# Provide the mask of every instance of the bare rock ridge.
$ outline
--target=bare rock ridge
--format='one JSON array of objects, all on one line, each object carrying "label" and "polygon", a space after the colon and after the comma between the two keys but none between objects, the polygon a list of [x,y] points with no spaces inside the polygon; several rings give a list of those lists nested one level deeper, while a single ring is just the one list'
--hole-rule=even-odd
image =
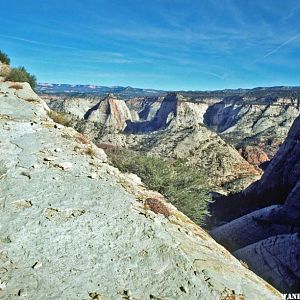
[{"label": "bare rock ridge", "polygon": [[285,141],[273,159],[260,180],[252,184],[242,193],[225,198],[220,198],[210,206],[212,213],[219,222],[228,221],[225,225],[215,228],[212,232],[212,236],[218,241],[223,244],[239,258],[246,262],[250,268],[281,290],[286,292],[299,291],[300,287],[300,183],[300,116],[295,121]]},{"label": "bare rock ridge", "polygon": [[22,84],[22,89],[14,90],[9,82],[0,83],[0,223],[0,299],[7,299],[229,299],[282,299],[276,290],[245,267],[226,250],[215,242],[208,234],[170,204],[159,193],[147,190],[138,178],[131,174],[123,174],[107,163],[105,153],[73,129],[54,123],[48,116],[49,107],[33,93],[28,84]]},{"label": "bare rock ridge", "polygon": [[[127,122],[126,132],[137,133],[143,133],[161,130],[165,129],[172,124],[173,126],[180,127],[187,127],[196,125],[203,122],[203,116],[208,106],[209,105],[203,104],[197,104],[185,101],[184,97],[178,94],[174,93],[170,93],[164,98],[155,114],[153,118],[138,122]],[[148,117],[148,114],[145,115],[144,110],[140,115],[141,117],[144,116]],[[148,107],[148,111],[150,110]]]},{"label": "bare rock ridge", "polygon": [[84,116],[84,119],[95,122],[100,122],[104,127],[107,132],[123,131],[126,126],[126,121],[131,120],[131,115],[129,110],[126,104],[123,100],[118,100],[113,94],[109,94],[104,100],[102,100],[97,104],[86,112]]},{"label": "bare rock ridge", "polygon": [[209,127],[215,130],[227,141],[239,148],[247,146],[254,146],[258,147],[267,154],[270,158],[273,157],[284,140],[293,122],[299,114],[300,110],[300,100],[299,96],[266,96],[260,97],[249,95],[237,96],[226,97],[220,102],[209,107],[204,117],[205,119],[204,123]]}]

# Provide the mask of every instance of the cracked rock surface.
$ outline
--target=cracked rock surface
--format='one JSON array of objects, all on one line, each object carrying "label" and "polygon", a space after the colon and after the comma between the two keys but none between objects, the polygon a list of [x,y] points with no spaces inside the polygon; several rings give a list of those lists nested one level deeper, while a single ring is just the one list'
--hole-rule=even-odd
[{"label": "cracked rock surface", "polygon": [[89,142],[74,130],[55,123],[47,116],[47,106],[31,90],[27,84],[22,84],[22,90],[16,91],[7,83],[0,83],[0,299],[179,299],[225,299],[234,293],[242,299],[281,299],[280,294],[262,279],[247,269],[225,249],[214,241],[208,234],[170,204],[158,193],[147,190],[136,176],[122,173],[107,163],[105,153]]}]

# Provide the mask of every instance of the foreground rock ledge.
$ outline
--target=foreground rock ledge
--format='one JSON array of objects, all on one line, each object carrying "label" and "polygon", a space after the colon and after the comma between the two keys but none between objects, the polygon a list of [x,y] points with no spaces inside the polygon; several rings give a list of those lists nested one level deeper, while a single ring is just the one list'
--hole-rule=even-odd
[{"label": "foreground rock ledge", "polygon": [[0,254],[0,299],[7,299],[230,299],[263,299],[281,299],[280,294],[263,280],[247,269],[204,231],[172,206],[166,203],[160,194],[147,190],[136,176],[122,173],[106,163],[106,155],[74,130],[54,123],[47,115],[48,106],[32,92],[27,84],[22,84],[22,89],[10,88],[11,83],[0,83]]}]

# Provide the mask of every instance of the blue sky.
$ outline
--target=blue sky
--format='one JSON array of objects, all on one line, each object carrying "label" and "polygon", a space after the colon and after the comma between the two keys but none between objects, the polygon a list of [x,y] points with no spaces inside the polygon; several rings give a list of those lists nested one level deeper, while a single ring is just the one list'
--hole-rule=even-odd
[{"label": "blue sky", "polygon": [[166,89],[171,90],[204,90],[245,87],[284,85],[300,85],[300,0],[153,0],[149,1],[141,0],[41,0],[10,0],[0,2],[0,21],[0,49],[10,55],[13,66],[23,65],[38,77],[38,82],[73,83],[108,85],[117,85]]}]

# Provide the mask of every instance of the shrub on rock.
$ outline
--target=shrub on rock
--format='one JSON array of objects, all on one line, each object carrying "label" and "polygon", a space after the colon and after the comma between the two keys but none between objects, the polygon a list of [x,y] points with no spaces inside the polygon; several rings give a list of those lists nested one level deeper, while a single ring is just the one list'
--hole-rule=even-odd
[{"label": "shrub on rock", "polygon": [[0,62],[2,62],[4,64],[9,65],[10,63],[10,59],[7,54],[3,53],[5,52],[0,51]]},{"label": "shrub on rock", "polygon": [[3,64],[0,63],[0,76],[5,78],[9,75],[10,71],[10,69],[9,65],[5,64],[1,63]]},{"label": "shrub on rock", "polygon": [[27,70],[23,67],[20,67],[16,68],[12,68],[6,78],[6,80],[16,82],[28,82],[32,88],[33,90],[36,86],[36,77],[33,75],[27,72]]}]

